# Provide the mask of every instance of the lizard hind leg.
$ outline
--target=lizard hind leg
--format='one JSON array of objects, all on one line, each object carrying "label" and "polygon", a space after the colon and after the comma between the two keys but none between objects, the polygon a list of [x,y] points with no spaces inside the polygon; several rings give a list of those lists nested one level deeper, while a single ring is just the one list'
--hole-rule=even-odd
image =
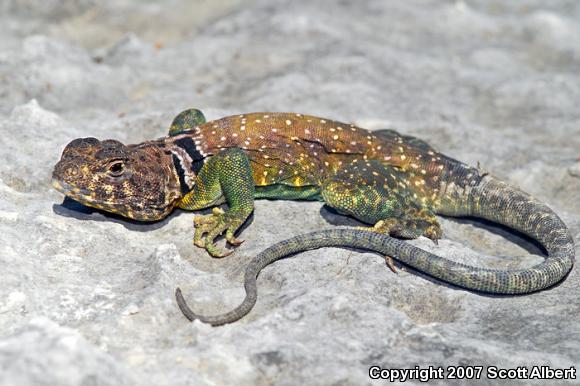
[{"label": "lizard hind leg", "polygon": [[384,165],[376,161],[368,161],[361,166],[354,164],[331,177],[323,184],[321,194],[326,204],[345,214],[375,226],[362,229],[402,238],[414,239],[420,236],[425,236],[435,241],[441,238],[442,233],[441,228],[433,212],[427,207],[423,207],[412,190],[404,183],[407,175],[398,169]]}]

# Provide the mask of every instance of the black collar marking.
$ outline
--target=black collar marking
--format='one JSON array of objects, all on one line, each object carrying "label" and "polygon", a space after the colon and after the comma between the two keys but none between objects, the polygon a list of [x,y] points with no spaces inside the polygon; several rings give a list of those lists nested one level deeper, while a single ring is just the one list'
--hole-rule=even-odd
[{"label": "black collar marking", "polygon": [[199,151],[196,146],[192,138],[188,137],[184,137],[176,140],[175,144],[185,150],[191,158],[193,162],[200,161],[205,158]]},{"label": "black collar marking", "polygon": [[181,194],[185,195],[190,192],[190,188],[187,184],[185,178],[185,172],[181,165],[180,161],[176,155],[172,153],[172,160],[175,168],[177,172],[179,178]]},{"label": "black collar marking", "polygon": [[192,161],[191,167],[193,172],[197,175],[199,171],[202,167],[204,163],[205,158],[197,148],[192,138],[189,137],[186,137],[175,140],[175,144],[187,152],[187,154],[191,157]]}]

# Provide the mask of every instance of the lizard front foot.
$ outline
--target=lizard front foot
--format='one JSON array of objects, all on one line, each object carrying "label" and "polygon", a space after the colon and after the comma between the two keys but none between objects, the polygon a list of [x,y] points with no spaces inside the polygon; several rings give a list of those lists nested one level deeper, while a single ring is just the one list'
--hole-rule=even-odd
[{"label": "lizard front foot", "polygon": [[212,214],[196,216],[194,220],[195,233],[194,236],[194,244],[201,248],[205,248],[210,255],[214,257],[226,257],[235,251],[231,250],[219,249],[214,243],[215,239],[225,231],[226,233],[226,239],[229,244],[233,246],[239,246],[244,242],[234,237],[234,233],[244,222],[247,216],[236,211],[225,211],[220,208],[213,208]]}]

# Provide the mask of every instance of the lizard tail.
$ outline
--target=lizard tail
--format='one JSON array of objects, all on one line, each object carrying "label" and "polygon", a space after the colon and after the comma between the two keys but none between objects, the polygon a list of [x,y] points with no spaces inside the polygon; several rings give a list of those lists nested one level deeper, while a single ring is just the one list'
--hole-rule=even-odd
[{"label": "lizard tail", "polygon": [[465,287],[496,293],[511,294],[519,294],[532,292],[547,288],[561,281],[573,267],[575,258],[575,248],[573,239],[568,229],[561,219],[547,206],[530,195],[489,175],[484,175],[475,188],[468,193],[468,215],[489,220],[506,226],[522,233],[541,244],[547,253],[547,258],[542,262],[528,269],[497,271],[493,274],[493,285],[481,288],[470,286],[471,282],[467,280]]},{"label": "lizard tail", "polygon": [[483,176],[476,185],[462,191],[463,203],[456,207],[462,210],[445,211],[453,215],[470,215],[490,220],[507,226],[531,237],[541,243],[548,253],[548,257],[541,263],[529,268],[514,270],[501,270],[476,267],[452,261],[423,250],[401,240],[377,233],[357,229],[343,228],[318,231],[297,236],[270,246],[252,259],[246,269],[244,282],[246,297],[238,307],[224,315],[206,316],[195,314],[187,305],[179,288],[176,291],[177,302],[184,315],[191,321],[197,319],[215,326],[230,323],[238,320],[250,312],[257,299],[257,276],[264,267],[280,259],[303,251],[325,247],[351,247],[374,251],[386,256],[390,256],[418,270],[449,283],[472,290],[498,294],[522,294],[536,291],[552,286],[564,278],[574,264],[574,243],[565,225],[553,211],[527,194],[507,185],[491,176]]}]

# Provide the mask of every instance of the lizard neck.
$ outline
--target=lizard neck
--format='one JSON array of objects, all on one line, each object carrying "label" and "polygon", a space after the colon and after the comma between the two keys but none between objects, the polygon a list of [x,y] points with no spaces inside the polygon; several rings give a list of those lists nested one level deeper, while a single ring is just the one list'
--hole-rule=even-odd
[{"label": "lizard neck", "polygon": [[198,172],[202,167],[206,159],[206,155],[198,149],[196,143],[189,134],[182,134],[175,136],[164,138],[160,146],[165,154],[169,159],[168,163],[171,165],[172,172],[177,182],[182,197],[192,190],[195,184]]},{"label": "lizard neck", "polygon": [[176,202],[190,192],[195,184],[196,176],[197,172],[203,164],[204,158],[196,151],[194,142],[189,138],[183,135],[172,137],[165,137],[154,140],[144,142],[137,145],[131,145],[136,150],[143,151],[153,154],[165,178],[164,186],[158,187],[165,190],[167,199],[165,204],[172,209]]}]

